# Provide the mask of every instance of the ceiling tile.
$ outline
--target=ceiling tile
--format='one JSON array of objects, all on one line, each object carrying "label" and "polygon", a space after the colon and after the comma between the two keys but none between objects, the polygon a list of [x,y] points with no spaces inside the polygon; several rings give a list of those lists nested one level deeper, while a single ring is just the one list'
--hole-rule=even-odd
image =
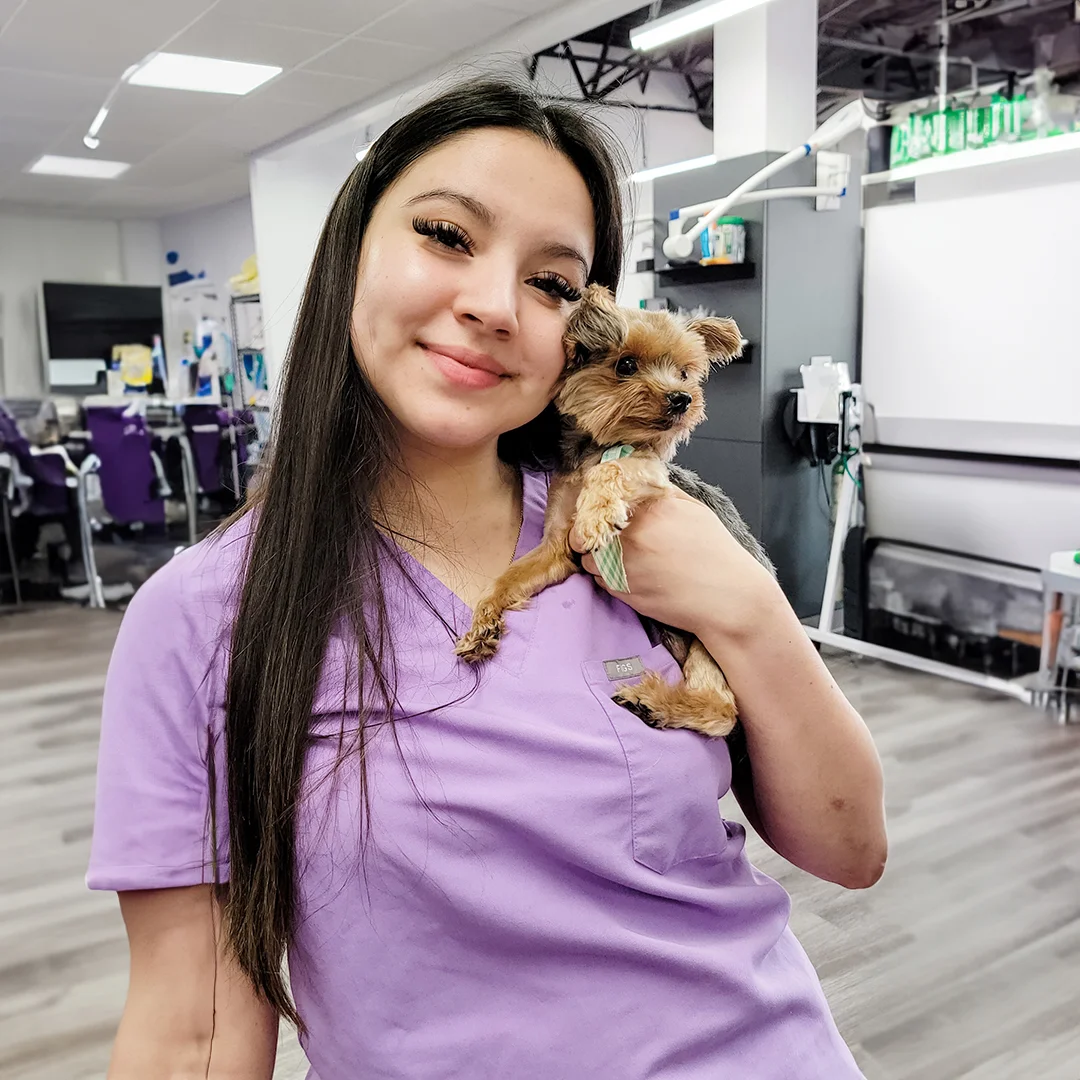
[{"label": "ceiling tile", "polygon": [[174,140],[135,164],[124,175],[121,182],[135,186],[155,186],[164,189],[174,189],[201,180],[225,167],[246,163],[246,157],[242,152],[218,146],[213,154],[207,154],[206,146],[188,138]]},{"label": "ceiling tile", "polygon": [[297,130],[314,124],[327,114],[326,105],[292,101],[275,101],[261,98],[246,100],[194,128],[187,136],[187,140],[201,140],[210,148],[229,148],[247,154],[284,138]]},{"label": "ceiling tile", "polygon": [[17,174],[22,172],[45,152],[46,147],[39,143],[10,141],[0,142],[0,174]]},{"label": "ceiling tile", "polygon": [[340,39],[339,35],[258,23],[223,17],[216,10],[200,18],[196,24],[169,44],[169,50],[173,52],[285,67],[294,67],[331,47]]},{"label": "ceiling tile", "polygon": [[0,0],[0,30],[2,30],[4,24],[16,11],[24,0]]},{"label": "ceiling tile", "polygon": [[69,205],[84,203],[98,191],[117,181],[73,178],[25,174],[21,173],[4,184],[3,199],[24,202]]},{"label": "ceiling tile", "polygon": [[110,208],[120,216],[126,208],[161,213],[174,213],[202,206],[214,205],[247,194],[249,187],[249,170],[246,164],[235,165],[164,192],[152,185],[97,190],[90,201],[95,208]]},{"label": "ceiling tile", "polygon": [[[344,110],[360,108],[387,86],[439,65],[448,55],[494,37],[521,20],[570,0],[217,0],[0,0],[0,206],[48,207],[48,212],[148,216],[208,205],[242,194],[248,189],[248,155]],[[287,70],[245,98],[124,86],[112,106],[96,156],[131,162],[131,169],[115,182],[31,176],[22,171],[42,152],[89,157],[81,137],[124,68],[158,48],[276,64]]]},{"label": "ceiling tile", "polygon": [[401,6],[404,0],[301,0],[222,0],[215,12],[229,17],[260,22],[266,24],[299,28],[334,34],[347,35],[359,30],[389,11]]},{"label": "ceiling tile", "polygon": [[373,78],[368,79],[328,74],[305,69],[284,73],[251,96],[251,100],[286,102],[296,102],[321,105],[329,112],[363,101],[383,86],[384,82]]},{"label": "ceiling tile", "polygon": [[346,40],[322,56],[305,65],[306,70],[374,79],[387,83],[392,83],[407,77],[432,65],[440,59],[440,54],[435,51],[398,43],[362,38],[354,38]]},{"label": "ceiling tile", "polygon": [[158,187],[138,187],[126,186],[121,188],[98,191],[91,201],[95,207],[107,209],[120,216],[132,211],[146,212],[152,214],[159,211],[164,207],[170,208],[178,202],[175,190],[165,193]]},{"label": "ceiling tile", "polygon": [[498,0],[497,6],[507,9],[518,11],[525,16],[537,15],[568,4],[566,0]]},{"label": "ceiling tile", "polygon": [[472,0],[418,0],[380,20],[365,31],[365,36],[386,41],[407,42],[412,45],[452,52],[488,40],[524,19],[523,13]]},{"label": "ceiling tile", "polygon": [[48,118],[12,117],[0,114],[0,146],[13,143],[22,143],[28,145],[46,144],[59,138],[70,126],[63,117]]},{"label": "ceiling tile", "polygon": [[210,0],[197,0],[193,3],[165,3],[142,0],[110,0],[106,3],[83,0],[32,0],[14,16],[0,40],[0,66],[69,74],[118,78],[126,68],[157,48],[210,5]]},{"label": "ceiling tile", "polygon": [[109,142],[130,143],[145,143],[149,147],[157,147],[183,134],[195,126],[218,113],[236,98],[224,95],[208,94],[139,86],[125,86],[114,101],[101,135],[102,144],[100,152],[104,154]]},{"label": "ceiling tile", "polygon": [[0,68],[0,115],[10,117],[39,117],[50,119],[65,117],[70,124],[85,115],[88,126],[112,84],[110,80],[79,78]]}]

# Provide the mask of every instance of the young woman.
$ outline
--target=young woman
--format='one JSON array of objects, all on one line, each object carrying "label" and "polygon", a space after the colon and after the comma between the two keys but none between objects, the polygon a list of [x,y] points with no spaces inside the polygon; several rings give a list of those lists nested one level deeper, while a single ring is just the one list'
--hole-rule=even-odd
[{"label": "young woman", "polygon": [[[833,1023],[813,968],[788,928],[788,895],[747,863],[742,829],[719,818],[716,799],[731,786],[771,846],[808,872],[853,888],[874,883],[886,858],[880,768],[866,729],[821,662],[775,583],[701,504],[676,496],[641,511],[623,536],[632,596],[611,596],[594,579],[595,565],[511,615],[499,654],[478,672],[456,660],[452,645],[489,582],[539,541],[557,429],[550,406],[564,365],[561,338],[569,310],[589,281],[615,287],[622,255],[619,169],[600,129],[577,113],[496,80],[451,89],[391,126],[347,180],[330,211],[310,273],[280,391],[271,461],[253,503],[216,536],[180,554],[141,588],[126,613],[108,670],[89,886],[118,891],[131,947],[131,984],[109,1076],[270,1078],[279,1016],[297,1021],[317,1080],[528,1078],[532,1080],[840,1080],[860,1074]],[[741,703],[747,749],[734,772],[725,741],[650,728],[612,702],[608,660],[639,656],[644,668],[672,672],[674,660],[650,638],[639,615],[692,629],[720,661]]]}]

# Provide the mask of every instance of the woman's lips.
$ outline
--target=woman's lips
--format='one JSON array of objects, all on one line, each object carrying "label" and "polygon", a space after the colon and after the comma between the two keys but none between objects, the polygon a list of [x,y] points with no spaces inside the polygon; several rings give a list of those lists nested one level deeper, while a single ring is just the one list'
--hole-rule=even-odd
[{"label": "woman's lips", "polygon": [[451,346],[429,345],[421,343],[421,347],[428,354],[439,371],[450,381],[459,386],[474,389],[490,388],[498,384],[508,374],[492,357],[465,349]]}]

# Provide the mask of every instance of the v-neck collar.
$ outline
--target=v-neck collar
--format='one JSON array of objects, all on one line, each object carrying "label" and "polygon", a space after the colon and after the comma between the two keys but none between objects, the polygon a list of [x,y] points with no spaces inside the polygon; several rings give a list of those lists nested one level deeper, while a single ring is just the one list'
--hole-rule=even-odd
[{"label": "v-neck collar", "polygon": [[[395,541],[388,538],[395,550],[404,560],[409,575],[436,609],[458,633],[464,633],[472,623],[473,611],[458,594],[414,556]],[[522,496],[522,520],[512,561],[515,561],[539,545],[542,540],[547,497],[547,478],[545,474],[522,469],[520,473]],[[507,632],[493,660],[516,674],[523,665],[535,628],[537,602],[534,598],[524,610],[506,612]]]}]

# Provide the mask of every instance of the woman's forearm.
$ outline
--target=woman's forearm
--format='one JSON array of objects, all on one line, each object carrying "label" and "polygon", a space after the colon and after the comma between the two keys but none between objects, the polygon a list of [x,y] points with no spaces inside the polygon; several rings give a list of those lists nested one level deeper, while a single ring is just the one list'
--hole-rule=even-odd
[{"label": "woman's forearm", "polygon": [[756,618],[738,628],[718,622],[700,627],[699,637],[722,667],[738,701],[750,762],[754,808],[768,843],[792,863],[817,876],[851,888],[866,887],[877,881],[883,870],[887,852],[881,766],[866,725],[834,681],[777,585],[766,592]]}]

